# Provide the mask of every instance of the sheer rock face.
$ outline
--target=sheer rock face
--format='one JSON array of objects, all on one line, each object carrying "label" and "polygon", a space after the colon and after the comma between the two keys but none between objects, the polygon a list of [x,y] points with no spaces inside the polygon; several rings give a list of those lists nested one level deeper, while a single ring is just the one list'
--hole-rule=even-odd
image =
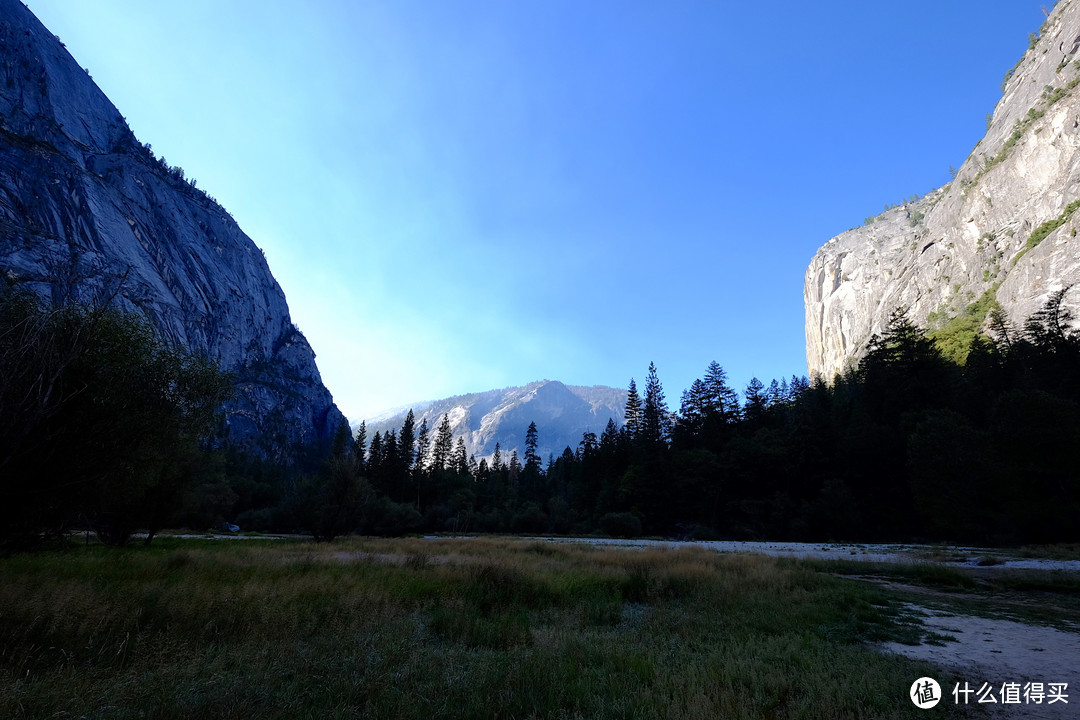
[{"label": "sheer rock face", "polygon": [[91,301],[111,298],[123,307],[140,309],[170,339],[216,358],[223,368],[236,374],[239,394],[225,408],[230,437],[276,455],[295,442],[304,444],[332,435],[344,420],[320,378],[311,348],[291,321],[285,298],[260,251],[222,207],[155,158],[132,134],[123,117],[58,41],[18,0],[0,0],[0,271],[45,297]]},{"label": "sheer rock face", "polygon": [[[868,224],[833,237],[815,254],[806,273],[804,291],[808,367],[812,375],[828,380],[862,355],[872,334],[881,332],[892,310],[905,306],[912,320],[924,326],[937,327],[989,291],[994,295],[1013,323],[1020,324],[1043,304],[1051,291],[1080,283],[1080,212],[1070,215],[1067,209],[1080,195],[1080,0],[1061,0],[1047,20],[1039,39],[1008,76],[986,134],[959,170],[953,182],[915,202],[886,211]],[[1064,223],[1028,250],[1031,234],[1044,223],[1064,218]],[[1080,288],[1066,295],[1066,305],[1080,315]]]}]

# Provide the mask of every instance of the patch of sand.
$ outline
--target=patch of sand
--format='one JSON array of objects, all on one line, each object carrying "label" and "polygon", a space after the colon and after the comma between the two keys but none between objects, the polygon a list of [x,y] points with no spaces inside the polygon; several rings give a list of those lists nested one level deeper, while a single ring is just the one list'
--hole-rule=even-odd
[{"label": "patch of sand", "polygon": [[[954,671],[976,692],[969,696],[969,706],[994,718],[1028,718],[1054,720],[1061,718],[1080,718],[1080,634],[1011,621],[962,615],[952,615],[916,606],[909,606],[912,611],[922,615],[926,630],[956,638],[956,642],[945,642],[943,646],[931,645],[912,646],[886,642],[881,648],[911,658],[929,661]],[[1049,697],[1041,704],[1027,703],[1020,696],[1021,704],[1003,704],[1001,694],[1003,683],[1041,682],[1048,691],[1050,683],[1066,683],[1067,704],[1062,702],[1048,703]],[[995,704],[979,704],[977,691],[987,682],[994,688]],[[942,686],[943,704],[954,704],[953,688]]]}]

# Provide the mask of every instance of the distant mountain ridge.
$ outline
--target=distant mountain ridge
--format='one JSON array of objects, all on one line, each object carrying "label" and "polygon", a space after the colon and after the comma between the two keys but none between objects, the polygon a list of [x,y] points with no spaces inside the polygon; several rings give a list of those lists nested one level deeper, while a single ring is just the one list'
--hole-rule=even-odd
[{"label": "distant mountain ridge", "polygon": [[[464,437],[467,453],[479,459],[493,455],[497,442],[505,459],[515,448],[522,457],[526,430],[530,422],[536,422],[538,433],[538,454],[546,461],[549,455],[559,456],[567,446],[576,449],[586,431],[601,435],[610,418],[619,426],[623,425],[627,390],[601,386],[569,386],[558,381],[542,380],[524,385],[411,404],[417,425],[426,417],[432,436],[444,415],[448,416],[455,439]],[[399,431],[408,412],[406,408],[391,415],[384,414],[365,421],[369,443],[376,432]]]}]

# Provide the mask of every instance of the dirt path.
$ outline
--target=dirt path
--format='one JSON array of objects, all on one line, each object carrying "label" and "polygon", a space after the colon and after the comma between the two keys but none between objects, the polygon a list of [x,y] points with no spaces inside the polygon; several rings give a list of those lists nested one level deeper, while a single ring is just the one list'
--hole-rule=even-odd
[{"label": "dirt path", "polygon": [[[967,699],[975,712],[994,718],[1032,718],[1037,719],[1080,718],[1080,634],[1006,620],[952,614],[911,604],[910,610],[922,615],[926,630],[957,639],[940,645],[911,646],[888,642],[881,646],[884,651],[932,662],[955,671],[973,692]],[[1025,683],[1043,683],[1046,696],[1041,704],[1024,702],[1023,689]],[[1004,683],[1019,683],[1019,704],[1004,704],[1002,695]],[[1050,702],[1050,683],[1067,683],[1064,693],[1068,702]],[[986,684],[991,685],[996,703],[979,703],[979,691]],[[953,688],[942,686],[943,704],[955,704]],[[965,697],[960,694],[960,705]]]}]

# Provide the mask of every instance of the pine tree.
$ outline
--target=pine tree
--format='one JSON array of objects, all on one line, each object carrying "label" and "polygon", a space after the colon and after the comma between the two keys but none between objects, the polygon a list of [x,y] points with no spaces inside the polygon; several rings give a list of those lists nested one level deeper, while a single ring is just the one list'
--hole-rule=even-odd
[{"label": "pine tree", "polygon": [[782,405],[786,402],[787,387],[785,379],[783,389],[780,384],[774,377],[771,381],[766,394],[767,405],[771,407]]},{"label": "pine tree", "polygon": [[377,431],[373,437],[370,446],[370,450],[368,456],[368,464],[369,472],[372,476],[377,472],[383,460],[383,443],[381,434]]},{"label": "pine tree", "polygon": [[470,475],[465,442],[463,437],[458,437],[455,445],[452,462],[452,466],[455,473],[460,476],[463,477]]},{"label": "pine tree", "polygon": [[767,404],[767,400],[763,384],[756,377],[752,377],[745,391],[745,401],[744,414],[746,419],[751,422],[756,422],[763,418]]},{"label": "pine tree", "polygon": [[525,444],[524,466],[521,475],[522,497],[539,501],[543,500],[543,494],[541,477],[542,473],[541,460],[537,452],[538,434],[535,422],[530,422],[526,433]]},{"label": "pine tree", "polygon": [[592,458],[599,451],[599,441],[595,433],[586,430],[583,435],[578,447],[577,458],[585,460]]},{"label": "pine tree", "polygon": [[739,405],[737,393],[727,385],[727,378],[726,373],[718,363],[714,361],[709,365],[703,382],[705,386],[706,408],[707,413],[716,413],[723,422],[728,423],[735,421],[739,414]]},{"label": "pine tree", "polygon": [[679,413],[679,426],[687,430],[694,436],[703,429],[709,409],[708,398],[708,391],[704,381],[700,379],[695,379],[689,388],[682,394]]},{"label": "pine tree", "polygon": [[505,469],[502,460],[500,444],[497,441],[495,448],[491,465],[491,470],[496,473],[502,472]]},{"label": "pine tree", "polygon": [[357,473],[362,476],[366,473],[367,443],[366,434],[367,436],[366,422],[362,421],[357,430],[354,440],[354,445],[353,449],[354,455],[354,461],[357,469]]},{"label": "pine tree", "polygon": [[946,401],[954,385],[956,366],[945,359],[935,343],[927,337],[924,331],[911,322],[904,307],[892,312],[884,334],[871,336],[866,354],[859,363],[858,374],[863,386],[864,401],[876,419],[890,418],[890,422],[899,422],[899,418],[906,412],[941,406]]},{"label": "pine tree", "polygon": [[627,400],[625,407],[625,427],[627,432],[631,438],[636,438],[641,431],[642,423],[642,404],[636,386],[634,379],[632,378],[629,383]]},{"label": "pine tree", "polygon": [[426,416],[421,422],[417,435],[416,442],[416,452],[414,464],[414,469],[421,472],[425,469],[428,458],[428,454],[430,447],[430,436]]},{"label": "pine tree", "polygon": [[512,449],[511,458],[508,467],[508,480],[511,488],[516,490],[519,482],[522,468],[516,449]]},{"label": "pine tree", "polygon": [[444,414],[443,418],[437,430],[432,452],[432,462],[431,467],[432,471],[439,471],[448,469],[449,464],[453,447],[453,438],[449,419],[447,414]]},{"label": "pine tree", "polygon": [[1012,348],[1016,335],[1016,331],[1015,327],[1001,307],[998,305],[991,308],[989,315],[989,319],[988,326],[996,343],[999,347],[1007,350]]},{"label": "pine tree", "polygon": [[540,459],[537,453],[538,437],[538,431],[535,422],[530,422],[526,432],[525,445],[525,468],[527,471],[531,469],[539,473],[540,463]]},{"label": "pine tree", "polygon": [[1035,347],[1046,353],[1056,353],[1071,350],[1075,351],[1080,337],[1072,327],[1074,317],[1070,309],[1063,304],[1064,297],[1070,288],[1066,287],[1050,293],[1045,304],[1025,322],[1023,335],[1025,339]]},{"label": "pine tree", "polygon": [[609,418],[607,425],[601,435],[600,442],[601,448],[608,449],[614,452],[619,442],[619,429],[613,419]]},{"label": "pine tree", "polygon": [[670,414],[661,384],[658,377],[655,365],[651,361],[646,382],[645,398],[641,416],[642,420],[642,431],[645,441],[651,445],[658,446],[665,442],[670,437],[671,423]]},{"label": "pine tree", "polygon": [[399,458],[403,474],[407,474],[413,466],[415,455],[415,418],[412,408],[407,413],[398,437]]},{"label": "pine tree", "polygon": [[377,486],[381,488],[386,495],[396,502],[403,499],[401,495],[403,491],[400,474],[400,453],[395,430],[389,430],[384,433],[383,440],[383,460],[380,467],[380,472],[377,479]]}]

